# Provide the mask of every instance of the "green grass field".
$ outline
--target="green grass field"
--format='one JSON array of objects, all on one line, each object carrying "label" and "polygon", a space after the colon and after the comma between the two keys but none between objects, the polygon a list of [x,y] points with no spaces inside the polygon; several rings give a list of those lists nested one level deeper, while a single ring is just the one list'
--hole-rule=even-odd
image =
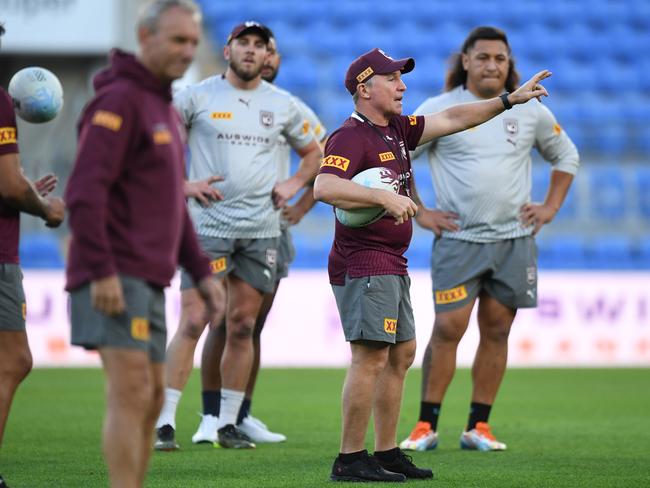
[{"label": "green grass field", "polygon": [[[458,437],[468,414],[470,371],[460,369],[448,393],[439,427],[441,442],[437,450],[413,455],[417,464],[434,467],[435,481],[411,481],[407,483],[451,487],[650,487],[650,370],[632,369],[591,370],[512,370],[508,371],[490,421],[496,433],[510,448],[504,453],[483,453],[458,450]],[[178,438],[183,450],[172,453],[154,453],[146,487],[304,487],[333,486],[326,480],[338,447],[340,416],[340,391],[345,372],[341,370],[268,370],[261,373],[253,412],[273,429],[286,434],[290,440],[280,445],[263,445],[252,451],[232,451],[192,445],[190,439],[198,424],[200,406],[198,374],[194,373],[179,407]],[[41,370],[34,370],[19,390],[13,406],[0,459],[0,470],[11,487],[86,487],[107,486],[107,477],[100,450],[100,432],[104,407],[103,376],[100,370]],[[418,413],[420,370],[413,370],[408,378],[399,431],[400,438],[407,435]]]}]

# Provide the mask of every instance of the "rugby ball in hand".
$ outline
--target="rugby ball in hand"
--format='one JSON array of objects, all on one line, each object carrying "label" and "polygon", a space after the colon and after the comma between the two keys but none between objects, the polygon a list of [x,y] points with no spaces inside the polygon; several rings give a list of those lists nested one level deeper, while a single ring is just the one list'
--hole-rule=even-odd
[{"label": "rugby ball in hand", "polygon": [[[397,173],[389,168],[381,167],[375,167],[363,171],[355,175],[351,181],[369,188],[380,189],[391,191],[395,193],[399,193],[399,182]],[[372,207],[347,210],[335,208],[335,214],[338,221],[342,224],[349,227],[362,227],[373,223],[380,219],[386,214],[386,210],[382,207]]]},{"label": "rugby ball in hand", "polygon": [[61,84],[57,77],[49,70],[39,67],[28,67],[17,72],[10,81],[8,91],[13,101],[14,107],[19,117],[28,122],[35,123],[47,122],[55,118],[63,106],[63,92]]}]

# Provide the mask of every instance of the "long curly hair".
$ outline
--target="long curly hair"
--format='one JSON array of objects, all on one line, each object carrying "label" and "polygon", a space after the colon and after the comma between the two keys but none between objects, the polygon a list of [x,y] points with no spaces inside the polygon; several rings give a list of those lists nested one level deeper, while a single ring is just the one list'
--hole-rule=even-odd
[{"label": "long curly hair", "polygon": [[449,91],[459,86],[467,84],[467,71],[463,68],[462,59],[462,54],[467,54],[469,50],[473,47],[478,40],[499,40],[505,43],[508,49],[509,59],[509,67],[505,85],[506,90],[511,93],[519,86],[520,76],[515,67],[515,63],[507,37],[503,30],[489,26],[481,26],[473,29],[466,38],[461,48],[460,52],[453,54],[450,60],[445,82],[445,91]]}]

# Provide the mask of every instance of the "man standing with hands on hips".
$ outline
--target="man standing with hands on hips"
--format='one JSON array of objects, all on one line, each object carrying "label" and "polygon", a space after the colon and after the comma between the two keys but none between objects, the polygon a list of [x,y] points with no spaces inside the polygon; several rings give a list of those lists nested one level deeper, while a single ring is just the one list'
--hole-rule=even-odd
[{"label": "man standing with hands on hips", "polygon": [[[425,353],[422,368],[422,395],[419,420],[409,437],[399,445],[404,449],[421,451],[435,448],[438,442],[437,425],[442,401],[455,371],[457,347],[467,328],[474,305],[478,301],[478,323],[480,339],[472,370],[473,388],[468,422],[459,442],[463,449],[490,451],[506,449],[506,445],[495,438],[488,423],[488,418],[506,368],[509,333],[518,308],[534,307],[537,303],[537,271],[534,235],[555,216],[566,196],[579,163],[578,151],[546,106],[535,101],[517,107],[471,130],[440,138],[418,148],[415,153],[427,152],[437,195],[439,211],[420,208],[416,219],[420,225],[436,234],[432,257],[432,273],[435,321],[431,338]],[[447,73],[446,93],[426,100],[415,113],[438,111],[456,104],[488,99],[515,90],[519,80],[505,32],[492,27],[478,27],[469,34]],[[553,168],[546,200],[543,204],[531,203],[531,151],[534,146]]]},{"label": "man standing with hands on hips", "polygon": [[[346,227],[337,221],[333,246],[330,253],[328,270],[347,342],[351,344],[352,359],[343,390],[343,422],[340,452],[333,465],[331,479],[337,481],[403,481],[407,478],[432,478],[432,470],[417,468],[396,445],[396,430],[405,375],[415,356],[415,327],[409,293],[410,282],[404,255],[412,235],[412,219],[419,210],[411,198],[412,171],[408,151],[435,138],[461,131],[486,121],[502,112],[508,107],[547,94],[539,82],[551,74],[547,71],[540,72],[513,94],[484,101],[456,106],[438,113],[418,116],[402,116],[402,101],[406,87],[400,76],[414,69],[415,63],[411,58],[394,60],[377,48],[354,60],[346,73],[345,86],[354,99],[355,111],[327,141],[322,167],[314,185],[315,198],[345,210],[372,207],[383,207],[387,212],[383,218],[365,227],[357,228]],[[400,194],[364,187],[350,181],[355,174],[372,167],[386,167],[398,174]],[[370,456],[364,448],[365,435],[372,412],[375,426],[375,453]]]}]

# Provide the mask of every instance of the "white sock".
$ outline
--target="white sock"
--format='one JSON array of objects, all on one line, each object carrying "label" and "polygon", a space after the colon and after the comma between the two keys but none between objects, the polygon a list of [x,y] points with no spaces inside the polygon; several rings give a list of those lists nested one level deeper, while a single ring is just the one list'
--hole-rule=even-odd
[{"label": "white sock", "polygon": [[156,428],[160,428],[164,425],[171,425],[174,429],[176,428],[175,417],[177,408],[182,392],[183,391],[170,388],[165,388],[165,401],[156,425]]},{"label": "white sock", "polygon": [[218,426],[218,430],[226,425],[231,424],[235,425],[240,408],[244,398],[245,392],[221,388],[221,393],[220,412]]}]

